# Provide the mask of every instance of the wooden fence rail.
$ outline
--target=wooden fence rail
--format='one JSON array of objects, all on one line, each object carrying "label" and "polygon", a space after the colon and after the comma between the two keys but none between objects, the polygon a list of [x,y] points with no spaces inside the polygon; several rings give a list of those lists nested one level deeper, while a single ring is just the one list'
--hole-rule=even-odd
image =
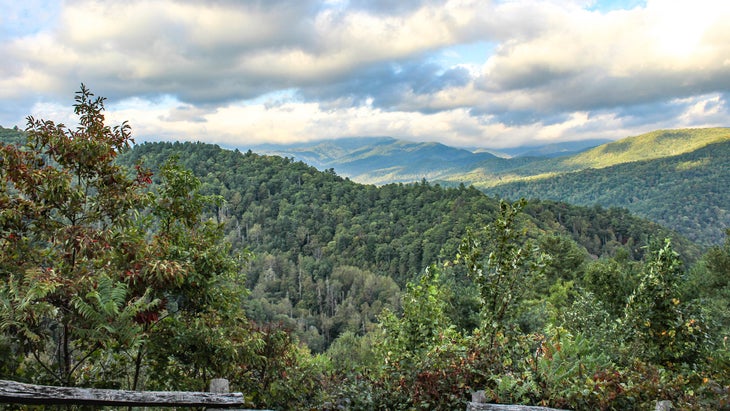
[{"label": "wooden fence rail", "polygon": [[141,407],[145,406],[158,407],[195,407],[218,408],[232,408],[244,406],[243,393],[172,392],[168,391],[133,391],[47,386],[28,384],[5,380],[0,380],[0,403],[43,405],[72,404],[77,405],[122,406]]},{"label": "wooden fence rail", "polygon": [[[472,401],[467,403],[466,411],[569,411],[565,410],[538,406],[499,404],[494,404],[488,403],[483,390],[472,392]],[[667,400],[662,400],[656,402],[654,411],[669,411],[674,410],[672,402]]]},{"label": "wooden fence rail", "polygon": [[569,411],[567,410],[561,410],[552,408],[536,406],[514,405],[499,404],[479,403],[471,402],[467,404],[467,411]]}]

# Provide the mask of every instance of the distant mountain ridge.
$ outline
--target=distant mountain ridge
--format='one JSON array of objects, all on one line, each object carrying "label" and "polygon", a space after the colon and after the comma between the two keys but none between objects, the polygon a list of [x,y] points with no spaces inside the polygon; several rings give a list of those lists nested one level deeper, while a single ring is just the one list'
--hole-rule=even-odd
[{"label": "distant mountain ridge", "polygon": [[730,140],[730,128],[701,128],[699,129],[685,129],[659,130],[611,142],[573,155],[555,158],[540,158],[525,164],[510,162],[509,166],[502,169],[495,169],[491,163],[481,164],[469,172],[461,175],[446,176],[442,181],[454,183],[472,184],[481,189],[486,189],[503,184],[519,181],[532,181],[545,178],[551,178],[562,173],[579,171],[593,168],[598,169],[626,163],[671,157],[692,152],[708,145]]},{"label": "distant mountain ridge", "polygon": [[536,145],[522,146],[497,150],[486,150],[482,149],[472,150],[475,152],[487,151],[501,157],[511,158],[518,157],[560,157],[579,153],[586,150],[605,144],[609,143],[613,140],[603,139],[590,139],[585,140],[544,144],[540,145]]},{"label": "distant mountain ridge", "polygon": [[332,168],[339,174],[358,182],[382,185],[397,182],[414,182],[423,179],[450,184],[472,184],[483,189],[515,181],[531,180],[550,177],[560,173],[578,171],[590,168],[602,168],[624,163],[675,156],[696,150],[710,144],[730,139],[730,128],[660,130],[607,143],[603,140],[591,140],[526,147],[521,147],[498,151],[488,150],[470,150],[451,147],[438,143],[412,142],[386,137],[358,137],[290,144],[269,144],[250,147],[255,152],[293,158],[322,170]]},{"label": "distant mountain ridge", "polygon": [[710,144],[730,140],[730,128],[705,128],[701,129],[691,129],[659,130],[633,137],[626,138],[594,148],[566,159],[563,163],[573,165],[582,168],[600,168],[623,163],[668,157],[684,154],[697,150]]},{"label": "distant mountain ridge", "polygon": [[292,158],[304,162],[321,170],[333,168],[338,174],[362,183],[383,184],[395,182],[405,182],[418,181],[422,179],[435,180],[449,175],[461,173],[485,161],[497,159],[495,155],[488,153],[476,153],[463,149],[451,147],[440,143],[419,143],[400,140],[389,137],[355,137],[295,144],[279,145],[269,144],[250,147],[255,152]]},{"label": "distant mountain ridge", "polygon": [[452,180],[454,176],[462,176],[480,168],[499,171],[528,164],[541,159],[545,159],[580,152],[606,142],[608,140],[596,140],[562,143],[553,143],[541,146],[520,147],[507,150],[469,150],[432,142],[413,142],[387,137],[354,137],[303,143],[283,144],[266,144],[249,147],[253,151],[266,154],[292,158],[323,170],[332,168],[339,174],[358,182],[382,185],[390,183],[419,181],[425,178],[430,181],[445,180]]}]

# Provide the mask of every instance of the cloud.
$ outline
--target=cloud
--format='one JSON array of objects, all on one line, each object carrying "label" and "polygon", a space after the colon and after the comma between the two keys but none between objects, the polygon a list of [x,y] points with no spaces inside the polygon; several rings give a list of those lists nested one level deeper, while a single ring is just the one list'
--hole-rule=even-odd
[{"label": "cloud", "polygon": [[681,124],[685,127],[704,127],[712,125],[727,125],[727,120],[730,113],[730,105],[728,104],[727,95],[724,96],[716,94],[697,96],[677,101],[685,106],[685,110],[679,117]]},{"label": "cloud", "polygon": [[203,123],[207,122],[206,116],[211,114],[211,110],[199,108],[189,105],[181,105],[169,110],[169,114],[158,117],[160,120],[166,122],[186,122]]},{"label": "cloud", "polygon": [[[730,3],[707,0],[680,1],[530,0],[406,0],[397,3],[378,0],[300,0],[242,1],[144,0],[116,1],[71,0],[48,7],[37,1],[26,8],[17,2],[2,17],[0,50],[0,123],[16,122],[28,114],[57,104],[71,106],[73,93],[83,81],[98,95],[107,96],[113,107],[148,138],[187,138],[227,141],[254,139],[295,140],[352,135],[388,135],[462,145],[515,144],[534,139],[567,139],[606,137],[685,125],[727,125],[730,78]],[[461,63],[456,58],[473,44],[485,45],[481,62],[471,55]]]},{"label": "cloud", "polygon": [[342,81],[329,84],[302,88],[299,94],[307,101],[334,100],[351,105],[358,105],[367,103],[384,110],[408,110],[426,112],[431,112],[438,109],[425,104],[419,104],[416,100],[416,96],[420,95],[431,96],[442,91],[465,86],[470,83],[471,79],[469,71],[461,67],[455,67],[444,70],[440,65],[420,59],[414,59],[400,63],[379,64],[357,70],[357,75],[349,76]]},{"label": "cloud", "polygon": [[[70,1],[63,10],[54,29],[34,35],[19,37],[2,46],[2,53],[18,63],[6,81],[24,81],[31,89],[66,93],[83,80],[111,98],[122,98],[139,95],[176,94],[183,100],[194,103],[224,102],[234,99],[253,97],[276,86],[266,84],[266,78],[247,77],[252,73],[242,69],[248,55],[266,50],[306,46],[306,37],[313,35],[299,13],[306,10],[306,2],[281,2],[279,7],[253,3],[216,2],[204,4],[167,1],[147,2],[143,1],[115,2]],[[44,76],[54,87],[26,80]]]},{"label": "cloud", "polygon": [[[691,2],[670,2],[650,1],[645,8],[612,12],[606,14],[579,9],[556,10],[554,6],[534,11],[551,21],[549,27],[528,38],[504,42],[496,54],[488,59],[478,85],[481,90],[499,93],[522,92],[533,97],[523,102],[536,112],[608,108],[626,104],[641,104],[679,96],[686,96],[730,87],[730,65],[722,63],[730,53],[730,33],[723,19],[730,16],[730,4],[719,5],[715,2],[693,2],[687,7],[676,7],[680,3],[688,6]],[[686,47],[687,38],[691,38],[692,46]],[[522,10],[511,10],[521,14]]]}]

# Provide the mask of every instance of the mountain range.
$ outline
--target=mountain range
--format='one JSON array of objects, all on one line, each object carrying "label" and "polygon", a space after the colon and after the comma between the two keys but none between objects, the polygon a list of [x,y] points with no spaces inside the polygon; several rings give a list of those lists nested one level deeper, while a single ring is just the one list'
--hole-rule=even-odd
[{"label": "mountain range", "polygon": [[390,183],[419,181],[423,179],[431,181],[458,181],[460,176],[469,175],[476,170],[485,169],[499,172],[529,164],[538,159],[552,158],[580,152],[607,142],[607,140],[591,140],[550,144],[539,146],[528,146],[497,150],[476,148],[472,149],[457,148],[434,142],[415,142],[400,140],[390,137],[354,137],[292,144],[267,144],[248,147],[254,152],[290,158],[307,163],[321,170],[332,169],[340,175],[361,183],[381,185]]},{"label": "mountain range", "polygon": [[330,169],[357,182],[372,184],[405,183],[426,180],[448,186],[463,184],[472,185],[489,194],[510,198],[540,198],[591,206],[621,207],[678,231],[700,244],[709,245],[721,242],[730,223],[730,186],[727,181],[730,169],[730,128],[660,130],[607,143],[600,141],[514,149],[508,159],[491,152],[455,148],[436,143],[414,143],[386,137],[370,138],[350,138],[301,144],[256,146],[255,151],[299,160],[321,169]]},{"label": "mountain range", "polygon": [[[697,244],[707,246],[722,243],[730,222],[730,128],[704,128],[697,129],[660,130],[603,144],[590,148],[590,143],[523,148],[500,154],[514,157],[500,157],[494,153],[450,147],[442,144],[408,142],[387,137],[367,138],[350,138],[293,145],[271,145],[254,147],[257,153],[272,154],[306,163],[321,170],[330,170],[355,182],[379,185],[427,181],[445,186],[472,186],[491,196],[513,199],[524,198],[558,201],[583,206],[618,207],[677,231]],[[0,138],[11,141],[20,137],[20,131],[0,128]],[[568,155],[556,156],[557,152],[573,152]]]},{"label": "mountain range", "polygon": [[422,143],[399,140],[389,137],[355,137],[288,145],[261,145],[250,148],[255,152],[292,158],[304,162],[321,170],[332,168],[340,175],[361,183],[376,184],[380,185],[389,183],[418,181],[424,178],[428,180],[436,180],[447,175],[455,175],[465,172],[483,162],[498,158],[493,154],[486,152],[477,153],[464,149],[456,148],[437,143]]}]

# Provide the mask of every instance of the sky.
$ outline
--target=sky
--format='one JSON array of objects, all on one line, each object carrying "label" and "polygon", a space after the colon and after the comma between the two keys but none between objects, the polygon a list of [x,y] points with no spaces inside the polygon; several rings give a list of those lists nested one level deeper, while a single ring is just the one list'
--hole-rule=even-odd
[{"label": "sky", "polygon": [[201,141],[242,148],[263,143],[288,143],[356,136],[387,136],[414,141],[434,141],[457,147],[501,148],[588,139],[616,139],[660,129],[730,125],[730,0],[435,0],[65,0],[0,0],[0,126],[25,128],[27,115],[74,125],[73,96],[83,82],[95,95],[106,97],[106,120],[111,126],[128,120],[136,141]]}]

